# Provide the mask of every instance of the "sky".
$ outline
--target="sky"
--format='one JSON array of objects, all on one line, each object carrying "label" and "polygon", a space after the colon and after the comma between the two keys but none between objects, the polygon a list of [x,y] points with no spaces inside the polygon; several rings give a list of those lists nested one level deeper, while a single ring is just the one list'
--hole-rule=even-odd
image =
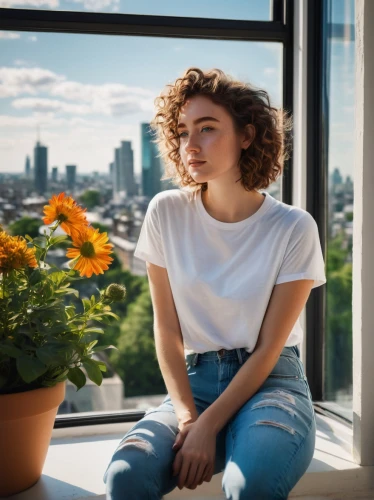
[{"label": "sky", "polygon": [[[95,171],[107,172],[115,150],[122,140],[130,140],[133,144],[135,173],[141,171],[140,125],[151,120],[154,113],[154,100],[168,83],[172,83],[191,65],[203,69],[220,68],[235,77],[267,90],[274,105],[280,106],[282,93],[282,44],[271,43],[98,35],[86,35],[0,31],[0,172],[22,172],[28,154],[33,164],[33,149],[38,137],[48,148],[48,169],[58,165],[60,172],[65,172],[65,164],[75,164],[80,175]],[[155,1],[95,0],[26,0],[0,0],[0,7],[94,11],[99,12],[126,12],[132,14],[142,14],[250,19],[269,20],[269,2],[265,0],[193,0],[183,3],[172,0]],[[331,133],[330,164],[341,168],[343,175],[352,174],[352,147],[349,142],[350,128],[353,114],[352,43],[339,42],[332,44],[331,95]],[[339,7],[333,15],[340,21],[347,18],[346,10]],[[346,7],[347,0],[337,0],[342,5]]]}]

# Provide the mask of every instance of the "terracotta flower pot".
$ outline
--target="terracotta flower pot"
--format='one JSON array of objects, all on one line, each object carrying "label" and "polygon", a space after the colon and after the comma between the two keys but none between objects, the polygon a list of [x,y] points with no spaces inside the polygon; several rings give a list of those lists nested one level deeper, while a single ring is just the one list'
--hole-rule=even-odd
[{"label": "terracotta flower pot", "polygon": [[20,393],[0,395],[0,497],[15,494],[28,488],[37,482],[41,475],[47,454],[58,406],[64,401],[66,382],[62,382],[53,387],[42,388]]}]

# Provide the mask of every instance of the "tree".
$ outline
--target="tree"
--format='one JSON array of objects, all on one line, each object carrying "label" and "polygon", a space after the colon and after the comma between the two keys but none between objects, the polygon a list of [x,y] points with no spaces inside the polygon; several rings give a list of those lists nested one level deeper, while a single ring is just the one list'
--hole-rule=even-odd
[{"label": "tree", "polygon": [[328,243],[326,267],[327,271],[326,332],[326,352],[325,364],[326,368],[325,385],[325,393],[326,399],[335,399],[337,390],[346,389],[352,384],[352,263],[346,261],[349,251],[342,248],[342,244],[344,235],[341,233]]},{"label": "tree", "polygon": [[156,355],[153,332],[153,315],[152,304],[148,284],[144,285],[142,293],[138,297],[128,308],[128,313],[120,328],[120,334],[116,344],[119,351],[111,350],[109,354],[110,360],[115,369],[124,382],[125,386],[125,395],[129,397],[142,395],[163,394],[167,392],[158,363]]},{"label": "tree", "polygon": [[89,210],[99,205],[101,196],[99,191],[89,189],[91,190],[87,190],[80,196],[80,200],[83,205]]},{"label": "tree", "polygon": [[27,234],[33,238],[39,236],[39,229],[44,223],[39,219],[26,216],[16,221],[9,225],[9,230],[12,236],[24,236]]}]

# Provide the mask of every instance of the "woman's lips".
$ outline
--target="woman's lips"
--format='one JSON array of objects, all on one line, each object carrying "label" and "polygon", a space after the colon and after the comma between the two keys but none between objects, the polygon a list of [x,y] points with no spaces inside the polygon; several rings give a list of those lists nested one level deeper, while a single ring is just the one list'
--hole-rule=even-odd
[{"label": "woman's lips", "polygon": [[202,162],[193,162],[189,164],[189,166],[194,167],[198,167],[205,163],[205,161],[200,161]]}]

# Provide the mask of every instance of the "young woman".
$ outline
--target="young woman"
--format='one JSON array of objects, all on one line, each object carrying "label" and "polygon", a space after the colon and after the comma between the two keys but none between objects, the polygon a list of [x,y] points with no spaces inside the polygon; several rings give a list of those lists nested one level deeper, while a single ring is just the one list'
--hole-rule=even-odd
[{"label": "young woman", "polygon": [[191,67],[156,99],[157,113],[151,125],[158,133],[156,140],[166,164],[166,172],[180,188],[158,193],[150,202],[134,256],[146,261],[154,314],[154,335],[158,361],[168,393],[161,405],[149,411],[125,436],[115,452],[104,476],[109,500],[128,500],[159,499],[176,487],[193,489],[223,470],[222,489],[228,499],[283,500],[308,468],[314,454],[316,427],[314,409],[298,346],[303,336],[299,318],[312,289],[327,282],[317,226],[312,216],[303,209],[283,203],[264,191],[281,173],[286,152],[285,139],[291,123],[283,112],[272,107],[266,92],[234,79],[217,69],[207,72]]}]

